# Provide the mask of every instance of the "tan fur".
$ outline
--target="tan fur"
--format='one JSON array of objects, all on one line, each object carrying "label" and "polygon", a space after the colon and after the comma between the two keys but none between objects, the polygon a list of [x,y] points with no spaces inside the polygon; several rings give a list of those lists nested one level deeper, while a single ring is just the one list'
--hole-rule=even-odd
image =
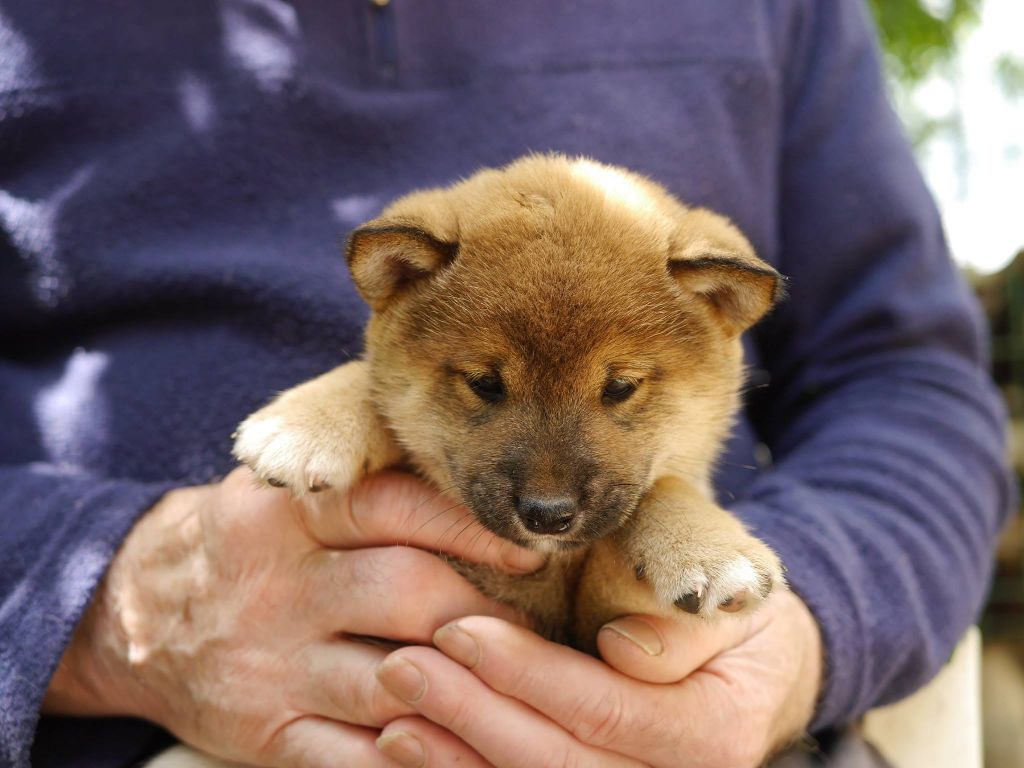
[{"label": "tan fur", "polygon": [[[536,575],[512,577],[466,563],[454,564],[487,593],[530,612],[546,635],[590,649],[600,624],[623,613],[689,610],[711,619],[724,610],[751,608],[783,581],[778,558],[711,498],[711,473],[739,405],[743,369],[739,334],[768,310],[780,293],[781,280],[733,225],[713,212],[685,207],[658,185],[638,175],[583,159],[532,155],[500,170],[485,170],[451,187],[406,195],[352,235],[348,257],[356,283],[374,310],[366,331],[366,356],[289,391],[242,423],[234,454],[262,476],[301,492],[323,484],[342,490],[368,472],[404,459],[452,497],[470,506],[485,525],[521,544],[550,552],[549,565]],[[527,492],[543,497],[579,493],[579,527],[563,538],[532,534],[515,517],[515,498]],[[483,403],[466,382],[498,369],[508,397],[498,405]],[[631,398],[612,405],[600,395],[610,376],[641,382]]]}]

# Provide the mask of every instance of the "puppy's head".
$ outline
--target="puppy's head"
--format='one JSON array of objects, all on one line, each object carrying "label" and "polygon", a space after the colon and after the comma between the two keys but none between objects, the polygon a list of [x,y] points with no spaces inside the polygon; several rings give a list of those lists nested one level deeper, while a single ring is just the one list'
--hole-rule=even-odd
[{"label": "puppy's head", "polygon": [[741,376],[740,334],[769,310],[781,291],[781,276],[755,256],[749,242],[725,219],[706,210],[688,209],[655,184],[631,173],[585,160],[535,155],[498,171],[486,170],[451,188],[413,193],[353,233],[348,246],[349,264],[357,286],[374,311],[367,333],[367,353],[373,372],[375,401],[415,464],[447,492],[465,502],[488,529],[524,545],[565,548],[591,543],[621,524],[654,479],[668,471],[705,485],[736,408]]}]

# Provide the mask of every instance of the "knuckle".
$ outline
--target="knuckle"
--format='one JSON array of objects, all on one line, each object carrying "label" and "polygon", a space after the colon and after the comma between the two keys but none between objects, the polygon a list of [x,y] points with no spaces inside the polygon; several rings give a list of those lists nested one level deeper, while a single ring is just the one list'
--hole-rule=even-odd
[{"label": "knuckle", "polygon": [[528,700],[531,694],[535,693],[537,682],[534,678],[528,665],[511,665],[501,664],[494,666],[492,673],[496,678],[490,682],[500,691],[518,700]]},{"label": "knuckle", "polygon": [[614,742],[628,725],[627,709],[621,693],[614,688],[608,687],[596,697],[582,699],[570,716],[568,722],[570,731],[585,743],[597,746],[604,746]]},{"label": "knuckle", "polygon": [[474,709],[470,701],[467,697],[453,697],[450,701],[446,721],[446,728],[456,735],[466,733],[472,726],[474,719]]}]

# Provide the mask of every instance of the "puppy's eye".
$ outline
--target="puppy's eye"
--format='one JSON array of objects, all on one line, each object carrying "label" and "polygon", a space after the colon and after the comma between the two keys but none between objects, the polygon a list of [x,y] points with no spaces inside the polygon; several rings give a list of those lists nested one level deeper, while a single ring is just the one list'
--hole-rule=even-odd
[{"label": "puppy's eye", "polygon": [[466,381],[468,386],[479,398],[489,403],[498,403],[505,397],[505,390],[503,382],[499,374],[495,374],[473,375],[466,375]]},{"label": "puppy's eye", "polygon": [[609,403],[620,403],[628,399],[636,391],[638,384],[636,381],[624,378],[613,378],[608,381],[605,386],[602,395],[603,399]]}]

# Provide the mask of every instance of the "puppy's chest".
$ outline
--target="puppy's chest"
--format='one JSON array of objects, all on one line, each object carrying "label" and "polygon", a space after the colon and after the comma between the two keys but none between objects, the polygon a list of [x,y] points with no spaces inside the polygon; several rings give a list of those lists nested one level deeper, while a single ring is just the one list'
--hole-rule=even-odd
[{"label": "puppy's chest", "polygon": [[568,553],[558,553],[551,556],[544,567],[533,573],[517,575],[506,573],[468,561],[445,558],[454,569],[464,576],[485,594],[520,610],[534,622],[534,629],[549,640],[572,645],[575,610],[575,598],[583,568],[589,549],[581,549]]}]

